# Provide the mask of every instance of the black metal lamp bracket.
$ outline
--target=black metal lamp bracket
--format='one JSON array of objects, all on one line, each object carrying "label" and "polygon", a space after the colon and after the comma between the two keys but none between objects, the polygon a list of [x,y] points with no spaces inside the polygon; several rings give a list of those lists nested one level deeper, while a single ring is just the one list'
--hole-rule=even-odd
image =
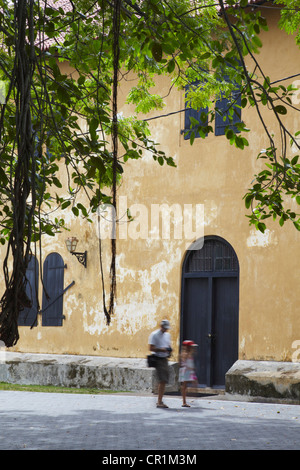
[{"label": "black metal lamp bracket", "polygon": [[87,251],[83,252],[79,252],[71,251],[71,254],[76,256],[76,257],[81,264],[86,268],[87,266]]}]

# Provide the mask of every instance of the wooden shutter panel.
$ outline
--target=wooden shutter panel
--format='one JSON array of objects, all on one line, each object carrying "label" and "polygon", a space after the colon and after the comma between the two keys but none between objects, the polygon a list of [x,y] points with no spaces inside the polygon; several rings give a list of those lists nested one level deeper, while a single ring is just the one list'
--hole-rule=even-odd
[{"label": "wooden shutter panel", "polygon": [[[236,133],[240,132],[235,125],[241,121],[241,95],[239,91],[235,91],[237,92],[233,92],[231,100],[224,98],[216,101],[216,106],[217,110],[221,113],[216,112],[215,117],[215,136],[224,135],[226,127],[228,127]],[[233,111],[232,119],[230,121],[229,112],[230,107]]]},{"label": "wooden shutter panel", "polygon": [[37,259],[32,255],[27,268],[26,273],[27,282],[26,289],[26,293],[32,304],[31,308],[26,308],[20,312],[18,320],[18,326],[37,326],[37,318],[38,302],[37,298],[38,292],[39,267]]},{"label": "wooden shutter panel", "polygon": [[[236,124],[241,122],[241,92],[240,88],[238,84],[236,84],[236,89],[232,93],[231,99],[228,99],[221,96],[219,100],[216,101],[216,109],[220,111],[219,114],[216,110],[215,119],[215,136],[224,135],[226,127],[228,127],[236,133],[240,132],[235,125]],[[229,82],[229,78],[227,74],[223,77],[225,81]],[[233,111],[231,121],[230,119],[229,109]]]},{"label": "wooden shutter panel", "polygon": [[[208,108],[201,108],[198,110],[189,107],[189,106],[186,101],[185,103],[185,114],[184,133],[188,132],[189,130],[188,134],[184,135],[184,140],[189,140],[191,135],[192,130],[191,127],[192,123],[191,122],[190,117],[192,117],[198,121],[200,125],[207,126],[208,122],[207,116],[204,122],[201,117],[202,112],[206,113],[208,112]],[[186,96],[190,86],[190,85],[185,86],[185,94]],[[198,138],[200,137],[199,132],[196,132],[195,137]],[[191,85],[196,85],[200,84],[200,82],[195,82]]]},{"label": "wooden shutter panel", "polygon": [[[44,263],[44,282],[45,290],[43,290],[42,317],[42,326],[62,326],[63,320],[63,301],[64,279],[64,263],[62,257],[57,253],[50,253],[47,257]],[[49,298],[45,295],[47,291]]]}]

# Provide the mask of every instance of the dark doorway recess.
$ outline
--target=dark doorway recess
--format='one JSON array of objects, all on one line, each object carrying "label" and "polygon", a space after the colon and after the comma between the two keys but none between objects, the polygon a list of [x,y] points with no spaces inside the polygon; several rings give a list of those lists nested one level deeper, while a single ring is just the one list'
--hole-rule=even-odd
[{"label": "dark doorway recess", "polygon": [[181,340],[190,339],[198,344],[197,352],[195,358],[197,376],[200,387],[225,388],[225,375],[228,370],[238,358],[238,329],[239,307],[239,264],[235,251],[229,243],[220,237],[204,237],[203,247],[198,250],[188,250],[183,263],[182,276],[181,303]]}]

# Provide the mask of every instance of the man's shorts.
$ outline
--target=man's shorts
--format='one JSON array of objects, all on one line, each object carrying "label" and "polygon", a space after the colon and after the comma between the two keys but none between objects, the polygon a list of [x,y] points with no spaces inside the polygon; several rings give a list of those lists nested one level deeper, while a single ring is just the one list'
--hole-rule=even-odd
[{"label": "man's shorts", "polygon": [[157,362],[156,370],[158,378],[158,382],[163,382],[168,383],[169,379],[169,375],[168,360],[167,358],[159,358],[158,357]]}]

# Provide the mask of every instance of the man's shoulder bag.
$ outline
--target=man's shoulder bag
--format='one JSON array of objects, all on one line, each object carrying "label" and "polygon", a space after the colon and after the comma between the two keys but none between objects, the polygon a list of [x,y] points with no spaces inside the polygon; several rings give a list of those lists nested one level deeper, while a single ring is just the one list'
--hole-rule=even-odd
[{"label": "man's shoulder bag", "polygon": [[157,356],[155,354],[151,354],[147,356],[147,359],[148,367],[156,367],[157,363]]}]

